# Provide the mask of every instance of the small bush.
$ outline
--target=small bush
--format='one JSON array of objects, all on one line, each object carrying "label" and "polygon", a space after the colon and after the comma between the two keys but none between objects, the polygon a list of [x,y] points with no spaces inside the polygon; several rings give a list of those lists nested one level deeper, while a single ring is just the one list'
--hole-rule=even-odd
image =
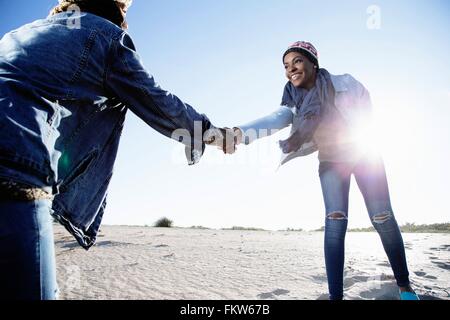
[{"label": "small bush", "polygon": [[173,221],[165,217],[163,217],[156,222],[154,226],[158,228],[171,228],[173,224]]}]

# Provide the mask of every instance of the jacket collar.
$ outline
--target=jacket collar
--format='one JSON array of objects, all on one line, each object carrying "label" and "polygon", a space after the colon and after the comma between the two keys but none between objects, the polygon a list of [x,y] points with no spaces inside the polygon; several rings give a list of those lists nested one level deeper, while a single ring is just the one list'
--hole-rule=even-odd
[{"label": "jacket collar", "polygon": [[345,80],[345,75],[330,75],[331,80],[336,91],[337,92],[343,92],[348,91],[348,88],[347,83]]}]

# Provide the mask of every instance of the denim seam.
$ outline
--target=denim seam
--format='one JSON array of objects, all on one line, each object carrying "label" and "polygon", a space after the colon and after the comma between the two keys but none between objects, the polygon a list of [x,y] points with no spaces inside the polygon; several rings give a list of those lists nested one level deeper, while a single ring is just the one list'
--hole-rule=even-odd
[{"label": "denim seam", "polygon": [[37,256],[37,262],[35,262],[34,271],[39,277],[39,299],[42,300],[43,293],[42,291],[43,287],[42,282],[42,269],[41,262],[42,264],[41,251],[41,240],[40,231],[39,220],[37,216],[37,212],[38,210],[37,205],[37,201],[33,201],[33,214],[34,232],[37,237],[36,242],[35,253]]},{"label": "denim seam", "polygon": [[[79,61],[77,70],[75,72],[69,82],[69,84],[74,84],[80,77],[82,73],[82,72],[86,67],[88,63],[89,52],[90,52],[93,46],[95,38],[96,38],[98,31],[93,29],[90,33],[85,45]],[[72,98],[73,94],[73,91],[69,89],[69,90],[66,97],[68,99]]]}]

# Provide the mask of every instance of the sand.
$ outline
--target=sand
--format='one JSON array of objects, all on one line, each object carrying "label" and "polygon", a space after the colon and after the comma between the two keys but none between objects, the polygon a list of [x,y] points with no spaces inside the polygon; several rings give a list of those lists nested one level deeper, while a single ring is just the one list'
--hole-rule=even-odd
[{"label": "sand", "polygon": [[[192,300],[316,300],[327,299],[327,287],[323,253],[323,232],[245,231],[172,228],[168,229],[120,226],[103,226],[96,245],[88,252],[78,246],[69,233],[59,226],[55,226],[55,235],[58,283],[60,290],[60,299],[93,300],[99,299]],[[346,242],[345,299],[356,300],[398,300],[398,290],[377,233],[348,233]],[[422,300],[439,299],[450,300],[450,234],[403,234],[412,284]]]}]

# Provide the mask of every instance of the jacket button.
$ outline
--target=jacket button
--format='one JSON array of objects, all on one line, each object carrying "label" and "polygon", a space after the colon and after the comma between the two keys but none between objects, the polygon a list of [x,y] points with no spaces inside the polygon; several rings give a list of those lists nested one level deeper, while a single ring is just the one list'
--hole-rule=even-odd
[{"label": "jacket button", "polygon": [[51,183],[51,176],[47,176],[46,179],[46,183],[49,184]]}]

